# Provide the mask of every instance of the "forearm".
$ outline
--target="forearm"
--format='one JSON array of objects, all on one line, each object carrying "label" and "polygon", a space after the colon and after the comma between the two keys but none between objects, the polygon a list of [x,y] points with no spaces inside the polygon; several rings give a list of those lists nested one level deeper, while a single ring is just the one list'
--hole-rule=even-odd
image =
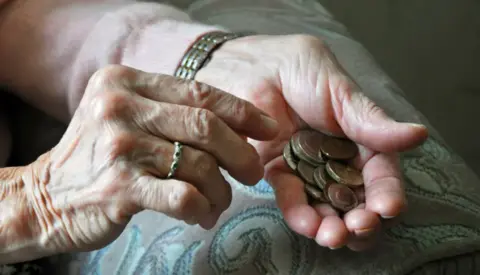
[{"label": "forearm", "polygon": [[0,61],[0,82],[5,83],[31,104],[64,121],[68,121],[78,105],[89,78],[97,70],[108,64],[120,64],[147,71],[168,74],[173,74],[175,68],[188,47],[203,33],[220,28],[197,24],[191,21],[187,14],[169,6],[153,3],[138,3],[134,1],[118,1],[96,0],[92,1],[72,0],[17,1],[12,2],[4,9],[0,11]]},{"label": "forearm", "polygon": [[[26,192],[33,189],[26,186],[33,186],[37,176],[33,171],[41,166],[43,156],[37,161],[27,166],[17,167],[6,167],[8,158],[10,154],[12,137],[8,127],[6,110],[4,105],[5,101],[0,93],[0,204],[0,265],[23,262],[40,258],[55,253],[49,246],[48,241],[42,242],[41,229],[42,227],[38,221],[36,208],[31,202],[32,192]],[[43,239],[48,240],[48,237],[44,235]]]},{"label": "forearm", "polygon": [[38,225],[35,212],[28,202],[27,195],[25,188],[26,179],[31,178],[26,176],[34,164],[24,167],[7,167],[7,162],[11,152],[12,139],[8,121],[9,117],[7,105],[9,101],[5,94],[0,93],[0,274],[2,274],[2,264],[8,264],[26,261],[39,258],[46,255],[47,250],[40,248]]}]

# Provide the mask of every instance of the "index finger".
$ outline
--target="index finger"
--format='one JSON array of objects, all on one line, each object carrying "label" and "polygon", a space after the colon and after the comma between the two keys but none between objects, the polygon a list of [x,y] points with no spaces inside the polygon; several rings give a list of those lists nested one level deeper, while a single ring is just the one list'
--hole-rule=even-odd
[{"label": "index finger", "polygon": [[129,82],[129,87],[135,90],[138,94],[155,101],[188,106],[210,110],[225,122],[234,130],[241,135],[244,135],[257,140],[269,140],[275,137],[278,132],[278,126],[277,122],[252,104],[233,95],[209,85],[192,80],[184,80],[171,76],[159,74],[147,73],[136,69]]},{"label": "index finger", "polygon": [[302,180],[289,171],[284,162],[281,156],[267,164],[265,171],[266,171],[265,180],[271,185],[274,190],[277,204],[284,217],[286,222],[292,230],[300,234],[311,238],[315,237],[322,221],[322,219],[314,209],[308,204],[307,197],[304,190],[304,184]]},{"label": "index finger", "polygon": [[299,234],[311,238],[315,238],[318,244],[332,248],[337,248],[343,246],[347,239],[348,231],[342,219],[336,215],[332,215],[331,212],[336,212],[332,209],[318,208],[316,209],[308,203],[303,181],[288,170],[282,157],[278,157],[268,164],[266,168],[266,179],[271,185],[275,191],[276,202],[284,217],[286,222],[291,229]]}]

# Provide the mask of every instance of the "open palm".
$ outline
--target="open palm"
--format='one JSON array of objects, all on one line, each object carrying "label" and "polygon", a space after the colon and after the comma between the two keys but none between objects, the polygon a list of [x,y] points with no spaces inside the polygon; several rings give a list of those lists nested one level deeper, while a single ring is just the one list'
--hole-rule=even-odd
[{"label": "open palm", "polygon": [[[226,91],[251,102],[279,122],[280,134],[272,141],[249,140],[256,148],[266,166],[265,178],[274,189],[277,203],[288,225],[299,234],[315,239],[320,245],[332,248],[338,248],[346,245],[355,250],[361,250],[369,245],[381,226],[381,218],[390,219],[399,215],[405,208],[406,200],[396,153],[418,146],[428,137],[425,126],[406,123],[398,123],[386,116],[384,112],[365,96],[342,69],[326,46],[319,40],[313,37],[301,35],[289,36],[252,36],[228,42],[217,51],[208,65],[198,73],[196,79]],[[355,161],[356,168],[363,169],[366,203],[362,204],[340,217],[334,209],[326,204],[308,205],[303,182],[288,169],[281,156],[283,148],[295,132],[305,128],[311,128],[328,134],[347,137],[358,144],[360,155]]]}]

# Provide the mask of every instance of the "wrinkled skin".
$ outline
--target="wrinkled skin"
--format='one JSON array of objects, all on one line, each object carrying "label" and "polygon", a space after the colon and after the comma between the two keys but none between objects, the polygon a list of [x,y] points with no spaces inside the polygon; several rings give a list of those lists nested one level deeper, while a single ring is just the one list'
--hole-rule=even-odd
[{"label": "wrinkled skin", "polygon": [[[191,224],[198,224],[207,229],[215,225],[221,213],[227,209],[231,201],[231,187],[219,171],[220,165],[238,180],[249,185],[257,183],[264,175],[264,168],[256,151],[243,137],[248,137],[263,140],[273,139],[278,133],[278,124],[250,103],[204,84],[179,80],[170,76],[151,74],[120,66],[112,66],[101,70],[92,77],[81,102],[60,142],[26,169],[21,178],[6,184],[16,187],[7,190],[18,190],[15,208],[26,214],[24,224],[32,225],[31,237],[51,254],[67,251],[88,251],[103,247],[117,238],[133,215],[145,209],[156,211]],[[181,160],[173,179],[165,179],[170,169],[175,148],[172,141],[178,141],[184,144]],[[8,230],[18,225],[7,223]],[[237,158],[230,158],[232,152]]]},{"label": "wrinkled skin", "polygon": [[[229,92],[251,102],[277,120],[280,126],[280,134],[272,141],[261,141],[249,140],[259,153],[262,161],[266,166],[265,178],[275,190],[276,200],[289,226],[298,233],[316,240],[319,245],[334,249],[347,245],[354,250],[367,249],[378,234],[383,219],[391,219],[398,216],[405,208],[406,200],[398,162],[397,153],[420,145],[427,137],[427,129],[421,125],[398,123],[391,119],[378,107],[361,92],[354,82],[340,66],[331,52],[319,39],[304,35],[291,35],[289,36],[251,36],[229,41],[213,54],[213,58],[196,76],[197,80]],[[301,180],[289,172],[281,157],[283,147],[295,131],[310,127],[325,133],[349,138],[359,144],[360,156],[355,160],[355,164],[364,174],[366,203],[349,212],[342,218],[328,205],[317,205],[312,207],[308,205]]]}]

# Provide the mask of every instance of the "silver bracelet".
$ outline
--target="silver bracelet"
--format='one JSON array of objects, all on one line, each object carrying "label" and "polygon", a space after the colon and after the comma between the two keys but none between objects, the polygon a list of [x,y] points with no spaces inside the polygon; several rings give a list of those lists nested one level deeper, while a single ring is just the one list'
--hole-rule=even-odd
[{"label": "silver bracelet", "polygon": [[214,50],[219,48],[222,44],[230,40],[254,34],[250,32],[230,33],[216,31],[207,33],[202,36],[192,45],[184,56],[178,67],[175,72],[174,76],[180,78],[189,80],[193,80],[197,72],[208,63]]}]

